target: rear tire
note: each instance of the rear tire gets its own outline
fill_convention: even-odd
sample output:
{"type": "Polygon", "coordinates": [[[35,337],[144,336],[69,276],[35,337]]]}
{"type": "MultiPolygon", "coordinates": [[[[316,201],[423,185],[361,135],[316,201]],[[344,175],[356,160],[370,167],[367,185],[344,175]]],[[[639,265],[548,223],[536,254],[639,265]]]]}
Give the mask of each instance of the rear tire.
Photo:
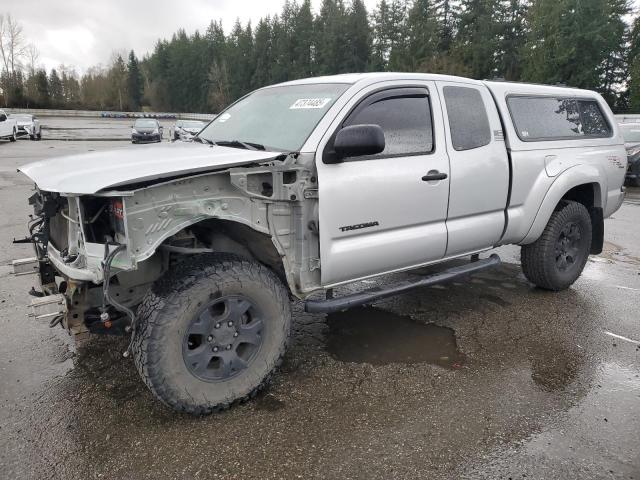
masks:
{"type": "Polygon", "coordinates": [[[564,290],[574,283],[582,272],[586,263],[591,249],[592,231],[591,219],[588,211],[584,205],[573,201],[562,201],[553,213],[540,238],[533,243],[522,247],[521,256],[522,269],[527,279],[540,288],[555,291],[564,290]]]}
{"type": "Polygon", "coordinates": [[[133,343],[134,360],[141,377],[153,394],[165,404],[178,411],[201,415],[225,409],[235,403],[251,398],[267,384],[283,357],[289,337],[291,314],[287,291],[276,275],[263,265],[228,254],[208,254],[195,256],[179,264],[152,287],[140,306],[133,343]]]}

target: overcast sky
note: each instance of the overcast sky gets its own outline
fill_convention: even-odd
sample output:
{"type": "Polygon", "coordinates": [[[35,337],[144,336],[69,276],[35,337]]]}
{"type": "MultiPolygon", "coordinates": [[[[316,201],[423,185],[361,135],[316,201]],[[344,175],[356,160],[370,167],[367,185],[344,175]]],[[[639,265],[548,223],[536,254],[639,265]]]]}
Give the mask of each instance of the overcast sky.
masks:
{"type": "MultiPolygon", "coordinates": [[[[139,57],[152,50],[157,38],[169,38],[177,29],[184,28],[189,34],[198,29],[203,32],[212,19],[221,19],[228,33],[237,17],[244,23],[251,19],[254,25],[259,18],[280,12],[285,0],[0,0],[0,13],[9,13],[22,24],[26,40],[36,45],[40,53],[39,63],[48,69],[63,64],[74,67],[81,73],[89,67],[100,63],[107,64],[113,51],[128,51],[133,48],[139,57]]],[[[372,11],[378,0],[365,0],[368,9],[372,11]]],[[[317,12],[322,0],[312,0],[313,7],[317,12]]]]}
{"type": "MultiPolygon", "coordinates": [[[[237,17],[244,23],[251,19],[254,25],[259,18],[281,12],[283,0],[0,0],[0,13],[9,13],[22,24],[26,40],[36,45],[40,53],[39,63],[45,66],[48,70],[61,64],[74,67],[81,73],[91,66],[98,64],[108,64],[114,51],[127,52],[133,48],[139,57],[152,50],[157,38],[169,38],[177,29],[184,28],[189,34],[198,29],[203,32],[212,19],[222,19],[226,32],[230,30],[237,17]]],[[[370,13],[379,0],[364,0],[370,13]]],[[[322,0],[312,0],[313,8],[318,11],[322,0]]],[[[634,7],[640,5],[640,0],[633,0],[634,7]]]]}

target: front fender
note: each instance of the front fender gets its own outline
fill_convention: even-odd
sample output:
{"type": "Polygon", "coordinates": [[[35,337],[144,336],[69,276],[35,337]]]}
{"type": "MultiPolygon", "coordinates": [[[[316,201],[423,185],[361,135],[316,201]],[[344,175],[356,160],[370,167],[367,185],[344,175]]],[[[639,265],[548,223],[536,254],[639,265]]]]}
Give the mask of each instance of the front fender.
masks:
{"type": "Polygon", "coordinates": [[[530,244],[537,240],[543,232],[553,212],[560,201],[572,188],[586,184],[594,184],[595,188],[594,203],[594,207],[600,208],[604,208],[602,193],[607,191],[606,186],[602,180],[604,177],[602,172],[594,165],[576,165],[566,170],[556,177],[554,181],[549,188],[537,212],[532,225],[526,235],[519,243],[522,244],[530,244]]]}

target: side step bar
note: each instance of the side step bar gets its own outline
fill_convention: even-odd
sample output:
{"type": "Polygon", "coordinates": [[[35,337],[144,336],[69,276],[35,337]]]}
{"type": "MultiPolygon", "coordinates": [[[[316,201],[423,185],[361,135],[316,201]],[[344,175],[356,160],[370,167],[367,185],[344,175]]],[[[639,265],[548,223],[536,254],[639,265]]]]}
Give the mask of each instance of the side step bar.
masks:
{"type": "Polygon", "coordinates": [[[324,300],[306,300],[305,305],[305,311],[309,313],[331,313],[370,303],[385,298],[401,294],[416,288],[430,286],[447,282],[472,273],[499,265],[502,261],[497,254],[493,254],[488,258],[475,261],[428,276],[401,282],[397,284],[381,287],[376,287],[339,298],[328,298],[324,300]]]}

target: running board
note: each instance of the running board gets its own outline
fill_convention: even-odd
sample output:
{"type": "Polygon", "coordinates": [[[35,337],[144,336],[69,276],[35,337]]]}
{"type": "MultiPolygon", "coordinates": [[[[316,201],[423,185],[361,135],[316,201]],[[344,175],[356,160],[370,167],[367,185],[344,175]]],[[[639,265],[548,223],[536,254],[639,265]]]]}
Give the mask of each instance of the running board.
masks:
{"type": "Polygon", "coordinates": [[[451,268],[429,276],[405,281],[393,285],[376,287],[339,298],[328,298],[324,300],[306,300],[305,305],[305,311],[309,313],[330,313],[347,310],[353,307],[369,304],[375,301],[407,292],[416,288],[431,286],[451,281],[472,273],[499,265],[502,259],[496,254],[492,254],[489,258],[473,261],[467,264],[451,268]]]}

